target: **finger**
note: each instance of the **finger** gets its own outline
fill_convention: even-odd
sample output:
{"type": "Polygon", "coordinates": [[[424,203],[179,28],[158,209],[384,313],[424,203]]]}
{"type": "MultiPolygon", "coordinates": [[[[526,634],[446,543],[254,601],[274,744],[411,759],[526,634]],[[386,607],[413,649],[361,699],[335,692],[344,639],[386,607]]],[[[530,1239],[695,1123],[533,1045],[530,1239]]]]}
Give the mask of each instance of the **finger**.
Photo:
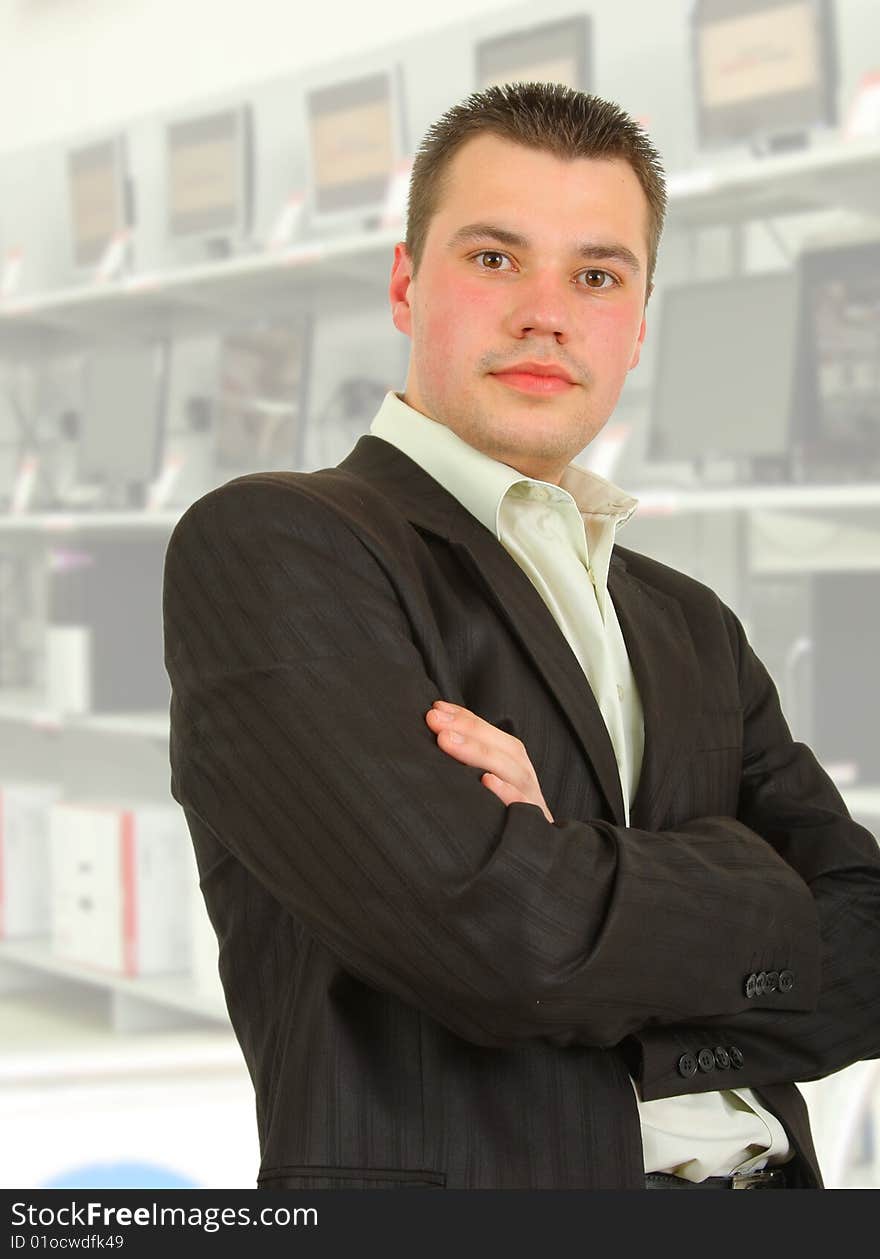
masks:
{"type": "Polygon", "coordinates": [[[445,729],[454,730],[470,740],[475,748],[481,748],[485,763],[484,767],[492,770],[505,780],[519,784],[525,791],[532,783],[532,766],[520,741],[469,710],[443,701],[436,701],[426,715],[426,719],[435,733],[445,729]]]}
{"type": "Polygon", "coordinates": [[[490,773],[485,773],[481,779],[482,784],[490,790],[506,805],[519,802],[533,804],[540,808],[546,819],[550,824],[554,823],[554,819],[542,797],[540,801],[536,801],[526,794],[522,793],[509,783],[490,773]]]}
{"type": "Polygon", "coordinates": [[[506,753],[505,749],[496,743],[490,744],[470,736],[461,731],[429,722],[435,730],[439,748],[463,763],[487,770],[497,775],[501,779],[514,785],[520,790],[526,790],[529,786],[523,766],[506,753]]]}
{"type": "Polygon", "coordinates": [[[510,751],[518,747],[518,740],[489,722],[478,714],[460,705],[454,705],[446,701],[435,701],[431,710],[439,715],[440,720],[473,737],[503,747],[508,743],[510,751]]]}
{"type": "Polygon", "coordinates": [[[481,779],[482,784],[495,794],[506,806],[516,802],[528,802],[520,791],[510,784],[491,772],[486,772],[481,779]]]}

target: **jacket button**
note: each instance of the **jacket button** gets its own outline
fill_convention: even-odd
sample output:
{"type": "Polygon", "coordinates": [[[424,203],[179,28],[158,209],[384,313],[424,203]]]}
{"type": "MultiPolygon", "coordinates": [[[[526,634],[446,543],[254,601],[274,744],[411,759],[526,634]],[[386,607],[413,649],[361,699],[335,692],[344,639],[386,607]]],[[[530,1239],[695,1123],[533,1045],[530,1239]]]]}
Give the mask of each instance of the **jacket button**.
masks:
{"type": "Polygon", "coordinates": [[[697,1060],[700,1071],[704,1072],[708,1072],[715,1069],[715,1058],[713,1052],[707,1048],[704,1048],[699,1050],[697,1060]]]}
{"type": "Polygon", "coordinates": [[[765,981],[765,992],[769,993],[776,991],[779,985],[779,973],[775,971],[766,972],[765,981]]]}
{"type": "Polygon", "coordinates": [[[727,1051],[729,1056],[731,1068],[738,1069],[743,1066],[744,1059],[741,1050],[735,1046],[729,1046],[727,1051]]]}
{"type": "Polygon", "coordinates": [[[762,971],[756,975],[755,990],[755,995],[760,996],[764,995],[765,991],[766,973],[762,971]]]}
{"type": "Polygon", "coordinates": [[[714,1049],[714,1056],[715,1064],[719,1069],[724,1070],[728,1069],[731,1065],[731,1061],[729,1053],[724,1047],[719,1046],[714,1049]]]}
{"type": "Polygon", "coordinates": [[[779,990],[782,992],[787,992],[791,990],[793,986],[794,978],[793,972],[789,970],[784,970],[779,973],[779,990]]]}
{"type": "Polygon", "coordinates": [[[686,1078],[692,1077],[697,1072],[697,1063],[693,1055],[689,1053],[684,1053],[678,1060],[677,1067],[680,1075],[686,1078]]]}
{"type": "Polygon", "coordinates": [[[756,992],[756,977],[755,973],[751,973],[745,980],[745,996],[750,999],[754,997],[756,992]]]}

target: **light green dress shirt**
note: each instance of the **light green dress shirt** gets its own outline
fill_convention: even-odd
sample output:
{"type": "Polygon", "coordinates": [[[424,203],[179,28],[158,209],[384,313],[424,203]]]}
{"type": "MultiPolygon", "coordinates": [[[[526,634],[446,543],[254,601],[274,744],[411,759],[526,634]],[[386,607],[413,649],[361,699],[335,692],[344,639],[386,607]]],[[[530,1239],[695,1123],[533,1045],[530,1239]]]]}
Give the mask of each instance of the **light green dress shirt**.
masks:
{"type": "MultiPolygon", "coordinates": [[[[532,478],[470,446],[448,427],[411,408],[398,393],[388,391],[369,431],[394,445],[442,485],[493,533],[529,577],[562,631],[583,670],[608,729],[620,772],[626,820],[637,789],[644,748],[644,724],[640,699],[616,613],[607,589],[608,570],[617,529],[635,512],[638,501],[588,469],[569,463],[558,485],[532,478]]],[[[637,1091],[646,1171],[668,1171],[696,1181],[708,1176],[755,1170],[790,1157],[787,1138],[778,1120],[761,1106],[750,1089],[727,1090],[642,1102],[637,1091]]]]}

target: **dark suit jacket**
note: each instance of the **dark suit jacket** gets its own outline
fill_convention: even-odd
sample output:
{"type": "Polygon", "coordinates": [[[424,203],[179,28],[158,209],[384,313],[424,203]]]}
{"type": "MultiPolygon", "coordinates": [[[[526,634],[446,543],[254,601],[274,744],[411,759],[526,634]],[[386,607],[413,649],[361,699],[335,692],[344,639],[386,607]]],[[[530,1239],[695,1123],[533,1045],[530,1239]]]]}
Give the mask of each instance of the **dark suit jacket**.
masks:
{"type": "Polygon", "coordinates": [[[234,480],[198,499],[176,525],[166,556],[164,601],[166,665],[171,681],[171,791],[185,811],[214,928],[229,1012],[255,1086],[263,1187],[642,1188],[643,1162],[631,1072],[646,1099],[735,1086],[753,1087],[791,1135],[797,1184],[821,1186],[803,1101],[794,1085],[877,1053],[880,864],[873,836],[851,820],[835,787],[805,745],[792,742],[773,685],[732,613],[705,585],[635,552],[616,547],[608,581],[644,705],[647,745],[630,827],[625,827],[613,749],[582,669],[532,583],[491,533],[406,455],[369,434],[335,470],[251,474],[234,480]],[[461,703],[524,741],[555,822],[530,803],[505,806],[479,782],[481,772],[442,753],[423,716],[437,697],[461,703]],[[789,971],[793,982],[750,996],[747,976],[789,971]]]}

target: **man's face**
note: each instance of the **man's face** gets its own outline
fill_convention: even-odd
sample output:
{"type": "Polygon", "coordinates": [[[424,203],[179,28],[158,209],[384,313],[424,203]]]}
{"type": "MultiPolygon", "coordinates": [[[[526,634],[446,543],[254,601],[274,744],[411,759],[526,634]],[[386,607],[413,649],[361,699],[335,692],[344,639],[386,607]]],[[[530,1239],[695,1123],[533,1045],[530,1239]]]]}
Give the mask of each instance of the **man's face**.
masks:
{"type": "Polygon", "coordinates": [[[431,221],[417,279],[404,243],[396,245],[389,292],[395,326],[413,340],[404,399],[414,409],[448,426],[470,445],[529,476],[557,483],[563,471],[601,429],[614,409],[628,371],[637,364],[645,331],[648,204],[635,172],[624,160],[563,159],[484,133],[466,142],[450,162],[447,191],[431,221]],[[510,371],[524,362],[567,373],[569,381],[510,371]]]}

